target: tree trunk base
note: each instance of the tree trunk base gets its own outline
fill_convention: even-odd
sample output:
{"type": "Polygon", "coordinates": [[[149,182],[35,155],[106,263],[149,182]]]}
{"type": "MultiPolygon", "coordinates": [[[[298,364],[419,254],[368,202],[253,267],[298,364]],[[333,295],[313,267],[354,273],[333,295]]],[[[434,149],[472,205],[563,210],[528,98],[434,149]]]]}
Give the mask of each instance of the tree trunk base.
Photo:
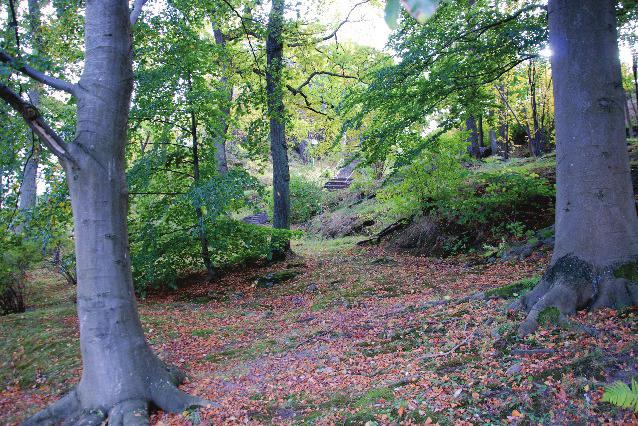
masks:
{"type": "Polygon", "coordinates": [[[519,327],[518,334],[522,336],[532,333],[536,330],[541,322],[546,322],[553,317],[553,321],[560,323],[566,322],[567,316],[574,314],[577,310],[586,309],[612,308],[619,309],[629,306],[638,306],[638,282],[636,271],[637,263],[633,262],[601,270],[597,270],[590,264],[578,258],[569,255],[557,260],[547,271],[537,286],[512,306],[515,309],[522,309],[528,313],[526,318],[519,327]]]}
{"type": "MultiPolygon", "coordinates": [[[[163,365],[161,373],[156,376],[148,378],[147,394],[142,396],[138,399],[130,398],[108,406],[98,407],[90,407],[83,403],[79,390],[82,386],[82,382],[58,401],[32,416],[24,422],[22,426],[49,425],[102,425],[108,417],[108,425],[119,426],[140,426],[149,424],[149,408],[151,404],[166,412],[179,413],[193,407],[219,407],[219,404],[190,395],[178,389],[177,386],[184,381],[185,375],[175,368],[163,365]]],[[[98,394],[101,390],[95,390],[98,394]]]]}

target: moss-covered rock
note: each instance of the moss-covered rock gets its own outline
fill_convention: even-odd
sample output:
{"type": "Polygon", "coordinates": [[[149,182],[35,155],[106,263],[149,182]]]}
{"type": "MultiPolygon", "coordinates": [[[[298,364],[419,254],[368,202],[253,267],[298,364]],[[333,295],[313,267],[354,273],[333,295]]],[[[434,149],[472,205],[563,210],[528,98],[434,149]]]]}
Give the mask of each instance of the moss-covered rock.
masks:
{"type": "Polygon", "coordinates": [[[501,287],[496,288],[488,290],[484,293],[488,297],[498,297],[502,298],[507,299],[520,296],[531,289],[539,283],[541,277],[537,276],[536,277],[526,278],[501,287]]]}
{"type": "Polygon", "coordinates": [[[302,273],[301,271],[294,269],[289,269],[276,272],[272,272],[265,275],[256,279],[255,282],[257,288],[271,288],[277,285],[282,283],[293,279],[302,273]]]}

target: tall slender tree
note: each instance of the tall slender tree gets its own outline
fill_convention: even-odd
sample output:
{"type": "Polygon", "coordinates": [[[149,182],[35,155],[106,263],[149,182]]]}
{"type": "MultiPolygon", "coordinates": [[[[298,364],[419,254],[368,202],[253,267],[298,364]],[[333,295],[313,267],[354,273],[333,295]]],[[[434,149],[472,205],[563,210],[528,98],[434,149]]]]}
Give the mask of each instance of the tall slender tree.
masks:
{"type": "MultiPolygon", "coordinates": [[[[272,7],[269,15],[267,39],[266,43],[267,59],[266,80],[267,106],[270,128],[269,132],[273,170],[273,198],[274,202],[273,215],[273,224],[276,229],[290,229],[290,196],[289,187],[290,177],[287,144],[285,130],[285,108],[283,100],[283,72],[284,68],[283,55],[283,32],[285,0],[272,0],[272,7]]],[[[270,256],[275,260],[284,258],[291,247],[288,237],[278,237],[273,239],[273,244],[270,256]]]]}
{"type": "Polygon", "coordinates": [[[76,138],[68,144],[49,126],[35,108],[5,85],[0,85],[0,97],[20,113],[45,146],[58,157],[66,172],[73,210],[77,264],[77,306],[80,323],[80,345],[83,367],[82,376],[77,386],[61,400],[27,420],[24,424],[53,424],[64,420],[73,424],[97,424],[109,416],[109,424],[120,425],[148,424],[147,409],[150,402],[167,411],[179,412],[190,406],[204,403],[201,399],[187,395],[175,387],[183,375],[166,365],[153,353],[145,339],[134,296],[128,245],[127,216],[128,193],[124,168],[124,153],[127,140],[127,123],[133,85],[131,27],[139,15],[145,0],[136,0],[133,11],[129,11],[127,0],[87,0],[84,23],[85,45],[84,69],[78,85],[50,77],[22,64],[0,51],[0,59],[40,82],[73,95],[77,101],[76,138]]]}

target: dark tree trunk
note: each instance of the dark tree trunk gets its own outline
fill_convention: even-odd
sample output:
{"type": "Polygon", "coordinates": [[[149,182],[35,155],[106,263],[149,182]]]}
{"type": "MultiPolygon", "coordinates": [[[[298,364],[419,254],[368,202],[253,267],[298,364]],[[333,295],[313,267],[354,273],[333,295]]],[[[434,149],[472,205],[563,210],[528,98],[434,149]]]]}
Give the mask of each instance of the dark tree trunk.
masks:
{"type": "Polygon", "coordinates": [[[638,104],[638,56],[636,53],[632,53],[632,67],[634,83],[634,87],[636,99],[636,103],[638,104]]]}
{"type": "Polygon", "coordinates": [[[531,135],[530,142],[530,156],[537,157],[543,154],[546,148],[546,132],[539,122],[539,117],[536,84],[536,68],[533,60],[530,60],[530,63],[528,67],[528,81],[532,114],[533,130],[527,132],[531,135]]]}
{"type": "MultiPolygon", "coordinates": [[[[198,232],[200,243],[202,259],[207,271],[207,277],[209,281],[215,278],[217,274],[212,262],[209,250],[209,242],[206,235],[206,228],[204,220],[204,214],[202,206],[196,203],[195,210],[197,222],[198,232]]],[[[199,142],[197,126],[198,126],[195,112],[191,111],[191,134],[192,144],[193,166],[193,172],[194,184],[197,185],[201,182],[200,173],[199,142]]]]}
{"type": "Polygon", "coordinates": [[[525,334],[535,330],[540,312],[549,307],[557,308],[563,316],[580,309],[609,306],[618,308],[638,302],[638,284],[633,282],[637,273],[638,245],[638,221],[632,187],[624,127],[623,93],[617,43],[615,0],[550,0],[548,7],[556,115],[557,166],[556,241],[552,262],[540,283],[520,301],[529,314],[518,332],[525,334]]]}
{"type": "Polygon", "coordinates": [[[478,143],[479,149],[484,146],[485,136],[484,138],[483,120],[483,116],[482,114],[478,116],[477,124],[478,136],[478,143]]]}
{"type": "MultiPolygon", "coordinates": [[[[219,128],[219,132],[215,137],[215,156],[217,163],[218,172],[223,175],[228,172],[228,167],[226,147],[226,140],[229,127],[229,120],[231,109],[231,104],[233,97],[233,88],[228,80],[226,67],[222,65],[223,71],[223,75],[221,78],[221,84],[227,95],[224,104],[221,109],[222,116],[219,128]]],[[[216,44],[223,48],[226,46],[226,42],[223,33],[217,28],[213,29],[216,44]]]]}
{"type": "MultiPolygon", "coordinates": [[[[287,146],[285,131],[285,109],[283,101],[283,32],[284,0],[272,0],[272,8],[269,16],[268,29],[268,36],[266,45],[267,55],[267,68],[266,73],[268,108],[268,114],[270,122],[270,132],[271,152],[273,164],[273,197],[274,201],[273,222],[274,228],[286,230],[290,228],[290,206],[289,183],[290,179],[287,146]]],[[[273,238],[271,253],[272,260],[280,260],[286,257],[286,253],[290,250],[290,243],[287,237],[273,238]]]]}
{"type": "MultiPolygon", "coordinates": [[[[149,402],[167,411],[180,412],[192,405],[203,403],[200,399],[186,395],[175,387],[181,375],[170,369],[153,354],[145,339],[137,311],[131,272],[127,226],[128,193],[126,184],[124,152],[127,141],[127,125],[133,81],[129,9],[127,0],[87,0],[85,12],[85,66],[79,84],[73,87],[78,103],[76,137],[73,143],[65,144],[58,138],[48,137],[52,133],[46,129],[41,134],[44,143],[60,158],[66,173],[73,211],[77,265],[77,306],[80,325],[80,345],[83,367],[81,380],[71,392],[56,403],[27,420],[25,424],[55,424],[63,420],[70,424],[100,424],[107,415],[110,425],[129,425],[148,424],[147,409],[149,402]]],[[[30,122],[32,129],[42,129],[41,124],[30,122]]],[[[8,92],[3,88],[3,98],[10,99],[8,92]]],[[[22,114],[29,121],[29,114],[22,114]]]]}
{"type": "Polygon", "coordinates": [[[479,136],[476,120],[474,115],[469,115],[466,119],[466,130],[470,132],[467,141],[469,145],[468,148],[468,152],[472,157],[476,159],[480,159],[481,155],[480,151],[479,136]]]}

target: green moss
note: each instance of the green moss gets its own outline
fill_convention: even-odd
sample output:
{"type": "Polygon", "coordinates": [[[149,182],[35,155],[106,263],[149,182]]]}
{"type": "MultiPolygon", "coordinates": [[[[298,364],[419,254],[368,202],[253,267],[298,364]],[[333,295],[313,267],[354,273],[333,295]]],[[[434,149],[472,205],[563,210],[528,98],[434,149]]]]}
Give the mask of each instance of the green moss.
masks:
{"type": "Polygon", "coordinates": [[[507,299],[520,296],[526,292],[530,290],[537,285],[540,280],[540,276],[534,276],[536,277],[526,278],[498,288],[491,289],[485,292],[486,296],[491,297],[498,297],[507,299]]]}
{"type": "Polygon", "coordinates": [[[538,323],[542,325],[557,325],[559,321],[561,315],[559,309],[553,306],[549,306],[542,309],[538,316],[538,323]]]}
{"type": "Polygon", "coordinates": [[[214,334],[214,330],[207,329],[204,329],[200,330],[193,330],[191,333],[192,336],[199,337],[204,337],[202,338],[208,337],[213,334],[214,334]]]}
{"type": "Polygon", "coordinates": [[[623,278],[634,282],[638,282],[638,262],[629,262],[624,264],[617,268],[614,272],[614,276],[617,278],[623,278]]]}

